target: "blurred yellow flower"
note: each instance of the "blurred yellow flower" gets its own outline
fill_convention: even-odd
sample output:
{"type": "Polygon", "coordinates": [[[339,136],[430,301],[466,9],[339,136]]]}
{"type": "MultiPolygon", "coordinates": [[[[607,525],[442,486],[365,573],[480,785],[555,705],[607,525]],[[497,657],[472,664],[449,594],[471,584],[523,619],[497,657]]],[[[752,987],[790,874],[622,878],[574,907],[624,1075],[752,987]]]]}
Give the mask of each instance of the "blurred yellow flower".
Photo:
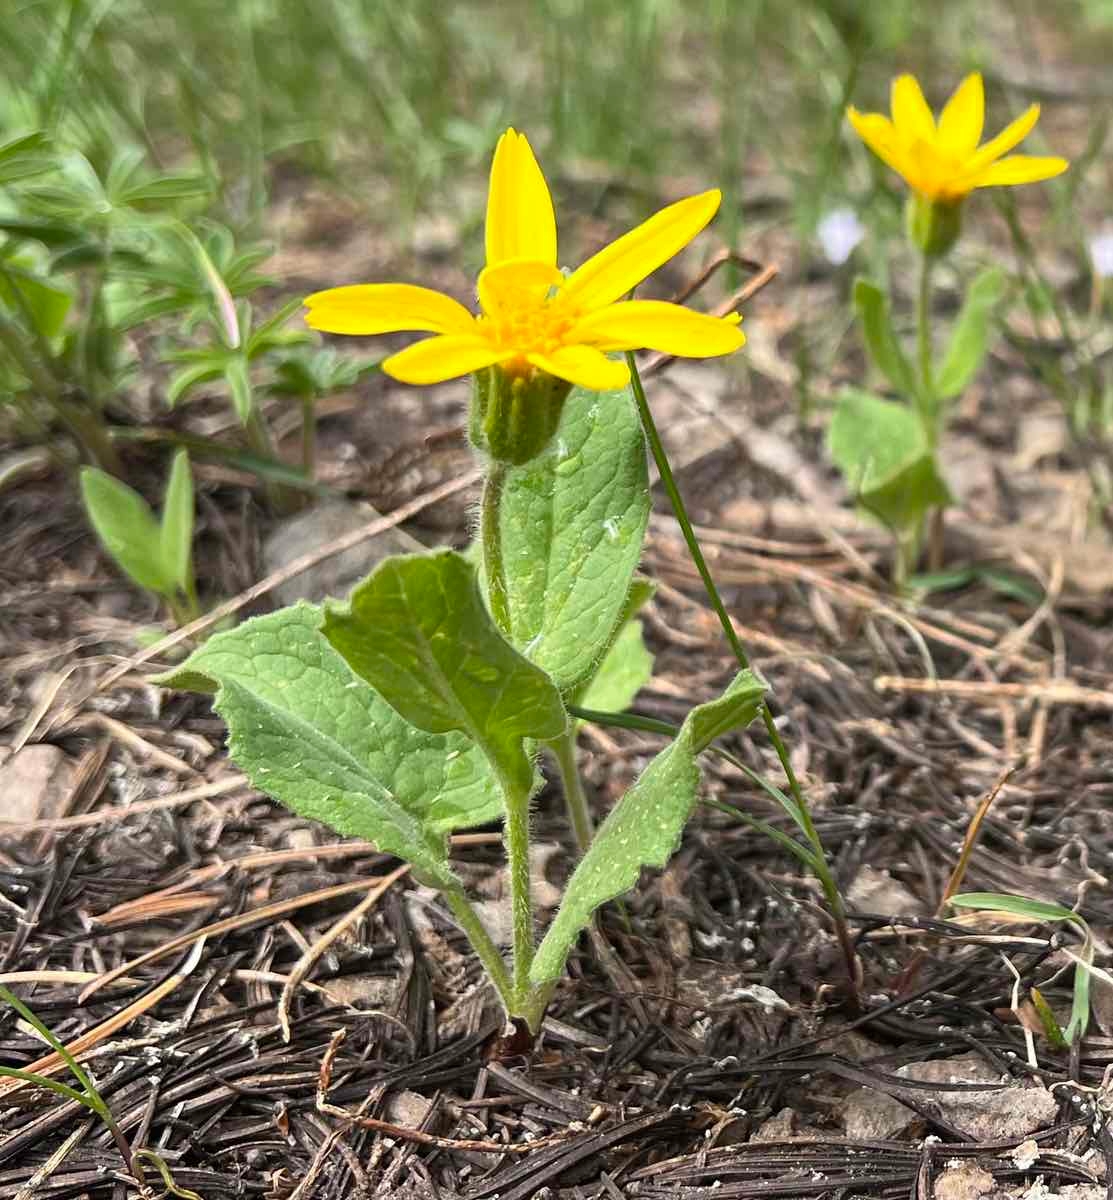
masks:
{"type": "Polygon", "coordinates": [[[851,106],[846,112],[857,133],[876,155],[903,177],[913,190],[930,201],[955,204],[977,188],[1023,184],[1047,179],[1065,171],[1069,164],[1064,158],[1021,155],[1004,156],[1028,135],[1038,120],[1040,109],[1036,103],[993,138],[980,146],[985,116],[984,87],[980,73],[972,73],[962,82],[936,121],[914,76],[901,74],[891,85],[891,119],[879,113],[862,113],[851,106]]]}
{"type": "Polygon", "coordinates": [[[399,283],[350,285],[319,292],[306,298],[308,325],[324,332],[363,335],[415,330],[434,334],[385,359],[381,369],[405,383],[429,385],[498,364],[509,376],[524,376],[536,369],[592,391],[624,387],[630,378],[626,364],[607,357],[608,352],[646,348],[685,357],[709,357],[732,353],[745,343],[738,313],[722,318],[696,313],[676,304],[653,300],[622,301],[624,295],[694,239],[713,218],[722,197],[713,189],[670,205],[610,245],[567,276],[558,268],[555,213],[547,184],[526,137],[510,128],[500,139],[492,163],[486,219],[486,266],[478,278],[478,316],[452,298],[427,288],[399,283]]]}

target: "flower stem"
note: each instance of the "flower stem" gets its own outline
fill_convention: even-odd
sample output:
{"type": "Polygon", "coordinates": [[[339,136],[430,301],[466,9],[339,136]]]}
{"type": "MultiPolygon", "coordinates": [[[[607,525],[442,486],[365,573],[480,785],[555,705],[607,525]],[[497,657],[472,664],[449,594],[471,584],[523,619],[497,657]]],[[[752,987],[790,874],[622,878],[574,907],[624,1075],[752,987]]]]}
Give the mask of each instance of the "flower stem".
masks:
{"type": "Polygon", "coordinates": [[[938,417],[932,361],[931,312],[932,257],[923,253],[921,258],[916,310],[918,358],[921,390],[919,406],[922,425],[930,447],[934,451],[938,434],[938,417]]]}
{"type": "Polygon", "coordinates": [[[594,831],[593,823],[577,762],[575,724],[570,722],[569,728],[562,736],[548,744],[556,760],[561,777],[568,814],[581,855],[586,851],[591,842],[594,831]]]}
{"type": "Polygon", "coordinates": [[[492,615],[497,625],[504,634],[510,634],[509,602],[502,548],[500,525],[500,507],[506,476],[506,468],[501,462],[492,461],[489,466],[482,494],[480,519],[483,556],[489,603],[492,615]]]}
{"type": "Polygon", "coordinates": [[[462,890],[449,890],[444,893],[448,904],[508,1011],[512,1010],[513,998],[511,982],[502,957],[475,909],[462,890]]]}
{"type": "MultiPolygon", "coordinates": [[[[750,662],[714,582],[689,518],[648,403],[633,354],[629,352],[625,355],[631,372],[631,382],[641,421],[663,485],[668,496],[691,557],[732,651],[741,668],[749,670],[750,662]]],[[[850,1001],[857,1006],[857,961],[847,925],[843,901],[787,750],[767,701],[762,703],[760,711],[766,730],[782,768],[803,829],[816,855],[816,873],[830,909],[846,968],[850,1001]]]]}
{"type": "Polygon", "coordinates": [[[502,782],[505,810],[503,835],[508,865],[513,938],[513,976],[510,991],[513,1015],[517,1015],[527,1000],[530,989],[530,973],[534,952],[534,939],[529,850],[529,792],[522,792],[509,779],[502,782]]]}

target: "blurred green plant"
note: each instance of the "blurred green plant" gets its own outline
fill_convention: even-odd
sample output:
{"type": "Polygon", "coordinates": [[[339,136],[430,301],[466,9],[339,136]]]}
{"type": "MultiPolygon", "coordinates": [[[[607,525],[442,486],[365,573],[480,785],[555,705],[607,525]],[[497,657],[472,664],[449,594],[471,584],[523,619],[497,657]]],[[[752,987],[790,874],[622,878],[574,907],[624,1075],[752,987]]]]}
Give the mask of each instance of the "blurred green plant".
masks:
{"type": "Polygon", "coordinates": [[[0,1066],[0,1075],[37,1086],[83,1106],[101,1120],[111,1135],[141,1195],[151,1195],[142,1165],[147,1162],[159,1173],[166,1194],[185,1200],[203,1200],[196,1192],[176,1184],[165,1160],[153,1150],[133,1147],[89,1073],[82,1067],[73,1054],[37,1016],[30,1008],[5,986],[0,985],[0,999],[14,1011],[62,1061],[78,1083],[77,1087],[62,1083],[48,1075],[20,1068],[0,1066]]]}
{"type": "Polygon", "coordinates": [[[1092,976],[1094,972],[1095,942],[1088,923],[1076,912],[1061,905],[1006,893],[966,893],[953,896],[948,903],[956,907],[1043,923],[1064,923],[1081,937],[1081,945],[1077,951],[1065,950],[1074,965],[1074,977],[1071,1014],[1066,1029],[1061,1029],[1051,1009],[1038,989],[1033,989],[1033,1003],[1051,1043],[1058,1048],[1072,1044],[1083,1037],[1089,1024],[1091,1009],[1090,997],[1092,976]]]}
{"type": "Polygon", "coordinates": [[[890,299],[880,286],[865,278],[857,279],[852,297],[869,357],[902,401],[895,401],[853,387],[842,391],[828,431],[828,449],[864,509],[893,532],[896,543],[894,581],[904,587],[919,560],[928,518],[932,518],[931,570],[941,568],[942,512],[952,499],[940,465],[940,444],[952,406],[980,370],[988,351],[996,312],[1007,291],[1007,275],[997,266],[984,269],[969,283],[941,358],[933,339],[932,281],[934,269],[960,238],[965,199],[978,188],[1011,186],[1048,179],[1068,169],[1065,158],[1008,154],[1032,131],[1040,111],[1036,104],[981,146],[986,106],[982,76],[976,71],[966,77],[936,120],[913,76],[901,75],[892,82],[891,117],[847,108],[848,118],[861,138],[908,186],[906,213],[908,235],[919,261],[914,357],[907,354],[892,320],[890,299]]]}
{"type": "Polygon", "coordinates": [[[157,519],[143,497],[128,485],[96,467],[84,467],[79,478],[84,508],[105,550],[132,582],[162,598],[177,624],[186,624],[200,615],[192,558],[194,499],[188,451],[181,449],[174,454],[165,490],[161,516],[157,519]]]}

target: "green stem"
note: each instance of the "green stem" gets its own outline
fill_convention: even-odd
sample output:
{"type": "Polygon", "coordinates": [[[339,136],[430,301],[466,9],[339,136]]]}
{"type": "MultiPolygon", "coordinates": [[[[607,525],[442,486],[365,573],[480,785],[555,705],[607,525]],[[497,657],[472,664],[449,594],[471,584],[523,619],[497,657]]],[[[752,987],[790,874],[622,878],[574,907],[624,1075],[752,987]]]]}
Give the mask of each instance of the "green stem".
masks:
{"type": "MultiPolygon", "coordinates": [[[[683,535],[687,548],[732,651],[741,668],[749,670],[750,662],[714,582],[689,518],[648,403],[633,354],[628,351],[626,358],[630,369],[632,387],[642,424],[662,482],[683,535]]],[[[857,975],[856,958],[846,921],[845,907],[787,750],[768,702],[763,702],[760,711],[767,732],[783,771],[803,829],[823,868],[816,871],[833,917],[846,968],[851,1000],[857,1003],[857,975]]]]}
{"type": "Polygon", "coordinates": [[[451,890],[445,892],[447,902],[508,1011],[513,1008],[513,989],[502,956],[472,905],[462,890],[451,890]]]}
{"type": "Polygon", "coordinates": [[[51,407],[58,418],[90,458],[104,470],[117,476],[122,476],[122,468],[118,457],[101,422],[96,416],[82,411],[64,396],[57,380],[37,359],[34,353],[25,343],[18,326],[12,318],[0,311],[0,343],[12,356],[21,370],[39,394],[51,407]]]}
{"type": "Polygon", "coordinates": [[[512,781],[504,779],[502,785],[505,806],[504,841],[508,867],[513,938],[513,978],[510,992],[512,999],[512,1015],[517,1015],[526,1003],[530,990],[530,973],[534,952],[534,939],[529,850],[529,795],[516,788],[512,781]]]}
{"type": "Polygon", "coordinates": [[[581,856],[591,843],[594,831],[593,821],[578,766],[576,747],[575,724],[570,722],[568,731],[559,738],[547,744],[556,759],[560,774],[569,817],[581,856]]]}
{"type": "Polygon", "coordinates": [[[938,436],[938,418],[932,362],[931,313],[931,290],[933,258],[923,253],[920,257],[920,269],[916,311],[918,357],[920,380],[919,410],[925,435],[933,452],[938,436]]]}
{"type": "Polygon", "coordinates": [[[497,625],[504,634],[510,634],[509,600],[504,565],[500,527],[500,507],[506,476],[506,467],[500,462],[495,461],[490,464],[482,493],[480,521],[483,556],[490,610],[497,625]]]}
{"type": "MultiPolygon", "coordinates": [[[[249,417],[244,428],[250,450],[259,457],[271,462],[278,462],[272,436],[256,404],[252,401],[249,417]]],[[[295,494],[281,485],[269,480],[264,480],[264,494],[268,504],[275,514],[282,515],[288,513],[296,507],[297,501],[295,494]]]]}

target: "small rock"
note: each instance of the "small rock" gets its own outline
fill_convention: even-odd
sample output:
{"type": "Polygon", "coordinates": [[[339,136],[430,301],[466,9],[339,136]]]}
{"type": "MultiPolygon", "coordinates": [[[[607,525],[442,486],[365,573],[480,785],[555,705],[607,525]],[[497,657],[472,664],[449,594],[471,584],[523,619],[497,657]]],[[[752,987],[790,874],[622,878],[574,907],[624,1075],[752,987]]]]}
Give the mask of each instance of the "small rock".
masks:
{"type": "Polygon", "coordinates": [[[967,1161],[947,1168],[935,1178],[933,1189],[935,1200],[977,1200],[995,1190],[995,1181],[993,1175],[975,1162],[967,1161]]]}
{"type": "Polygon", "coordinates": [[[321,984],[331,1000],[355,1008],[378,1010],[390,1010],[397,1000],[397,980],[389,976],[362,973],[339,976],[321,984]]]}
{"type": "Polygon", "coordinates": [[[413,1091],[405,1090],[390,1095],[385,1106],[386,1119],[394,1124],[410,1129],[419,1129],[432,1107],[432,1100],[413,1091]]]}
{"type": "MultiPolygon", "coordinates": [[[[1001,1141],[1025,1137],[1048,1125],[1054,1118],[1059,1104],[1053,1094],[1045,1088],[1014,1083],[1006,1087],[983,1091],[940,1091],[936,1093],[916,1091],[919,1102],[927,1101],[947,1121],[978,1141],[1001,1141]]],[[[846,1098],[842,1114],[847,1137],[864,1140],[892,1138],[918,1118],[915,1113],[892,1096],[863,1087],[846,1098]]],[[[949,1059],[907,1064],[896,1072],[903,1077],[936,1084],[971,1083],[998,1084],[1006,1081],[975,1053],[949,1059]]]]}
{"type": "Polygon", "coordinates": [[[926,910],[925,902],[915,896],[902,884],[891,876],[888,870],[879,870],[867,865],[862,867],[855,876],[846,893],[846,899],[854,909],[884,915],[918,915],[926,910]]]}
{"type": "Polygon", "coordinates": [[[773,1116],[765,1121],[753,1134],[750,1141],[754,1143],[782,1141],[797,1136],[796,1112],[791,1107],[785,1107],[773,1116]]]}
{"type": "MultiPolygon", "coordinates": [[[[341,554],[333,555],[275,588],[274,595],[281,604],[288,605],[302,599],[317,602],[329,597],[343,597],[383,559],[393,554],[421,552],[426,548],[406,532],[395,528],[359,543],[341,554]]],[[[381,518],[381,514],[369,504],[344,500],[332,500],[315,505],[312,509],[283,520],[269,534],[263,545],[264,570],[269,574],[287,566],[298,558],[381,518]]]]}
{"type": "Polygon", "coordinates": [[[864,1086],[847,1096],[840,1112],[847,1138],[856,1141],[886,1140],[897,1137],[914,1121],[918,1119],[915,1113],[890,1095],[864,1086]]]}
{"type": "Polygon", "coordinates": [[[58,816],[71,788],[73,767],[60,748],[47,744],[36,744],[23,747],[0,767],[0,821],[22,824],[58,816]]]}

